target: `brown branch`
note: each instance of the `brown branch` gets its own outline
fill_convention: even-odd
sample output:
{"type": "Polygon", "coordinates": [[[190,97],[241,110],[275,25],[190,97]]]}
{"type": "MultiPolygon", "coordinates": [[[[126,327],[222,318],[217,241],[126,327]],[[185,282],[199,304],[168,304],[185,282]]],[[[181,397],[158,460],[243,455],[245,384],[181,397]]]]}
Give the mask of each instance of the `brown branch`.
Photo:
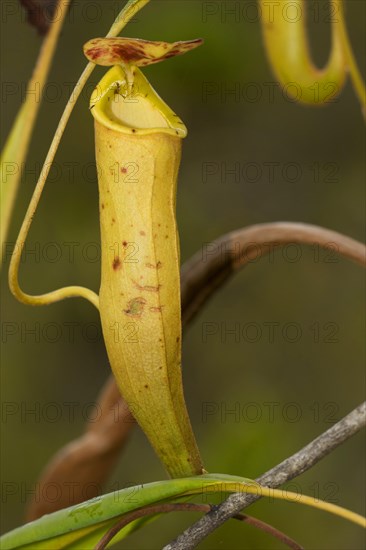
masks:
{"type": "MultiPolygon", "coordinates": [[[[108,379],[99,399],[98,404],[101,416],[98,422],[89,424],[86,434],[67,445],[53,458],[42,474],[38,483],[41,490],[37,492],[38,500],[34,497],[28,509],[27,520],[34,520],[42,515],[83,501],[97,495],[117,461],[120,451],[124,447],[128,435],[134,424],[126,404],[121,398],[112,374],[108,379]],[[53,503],[43,498],[39,501],[39,496],[47,495],[46,486],[56,482],[61,491],[61,498],[53,503]],[[85,492],[86,486],[88,490],[87,496],[85,492]],[[116,408],[119,412],[116,416],[116,408]]],[[[259,252],[262,257],[275,248],[290,243],[317,244],[323,247],[330,247],[343,255],[365,266],[366,257],[364,245],[350,238],[330,230],[311,225],[289,222],[260,224],[228,233],[198,252],[182,266],[181,274],[182,325],[184,330],[212,295],[237,271],[255,259],[259,252]]]]}
{"type": "Polygon", "coordinates": [[[279,540],[290,548],[294,550],[303,550],[303,547],[287,535],[281,531],[275,528],[271,525],[258,519],[248,515],[239,513],[233,516],[233,518],[243,521],[271,535],[279,540]]]}
{"type": "Polygon", "coordinates": [[[294,243],[312,245],[316,244],[323,248],[327,248],[366,267],[366,248],[364,244],[334,231],[312,225],[293,222],[276,222],[278,223],[259,224],[228,233],[211,243],[205,243],[204,247],[183,265],[181,272],[182,318],[183,325],[191,321],[207,301],[235,272],[261,257],[282,246],[294,243]]]}
{"type": "MultiPolygon", "coordinates": [[[[307,471],[320,460],[366,425],[366,401],[345,417],[302,449],[255,480],[264,486],[275,488],[307,471]]],[[[197,522],[184,531],[176,540],[165,546],[163,550],[192,550],[211,533],[234,515],[260,498],[259,496],[242,493],[236,493],[229,496],[227,500],[220,504],[197,522]]]]}
{"type": "MultiPolygon", "coordinates": [[[[104,550],[116,535],[126,526],[130,523],[145,516],[177,511],[196,512],[210,512],[214,507],[208,504],[180,503],[164,503],[162,504],[156,504],[144,507],[124,515],[116,524],[112,526],[102,538],[98,542],[93,550],[104,550]]],[[[279,540],[293,550],[303,550],[303,548],[295,541],[282,532],[270,525],[256,518],[243,514],[236,514],[233,518],[253,526],[271,535],[279,540]]]]}

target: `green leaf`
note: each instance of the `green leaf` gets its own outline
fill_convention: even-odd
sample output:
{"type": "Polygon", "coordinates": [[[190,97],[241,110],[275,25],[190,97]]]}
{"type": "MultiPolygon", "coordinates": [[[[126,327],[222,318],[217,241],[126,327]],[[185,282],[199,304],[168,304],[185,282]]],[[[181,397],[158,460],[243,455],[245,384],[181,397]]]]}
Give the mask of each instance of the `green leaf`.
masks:
{"type": "MultiPolygon", "coordinates": [[[[145,506],[162,501],[169,501],[183,496],[204,493],[212,487],[217,492],[228,492],[239,489],[239,483],[255,483],[247,479],[234,476],[214,475],[205,475],[189,478],[185,478],[156,482],[124,489],[95,498],[81,504],[64,509],[48,515],[14,530],[1,537],[0,541],[2,550],[11,550],[16,548],[40,550],[50,550],[68,548],[71,543],[73,548],[92,547],[92,540],[97,540],[124,514],[145,506]],[[82,546],[76,545],[76,540],[80,543],[82,538],[82,546]]],[[[135,527],[131,524],[122,530],[121,535],[126,536],[135,527]]]]}
{"type": "MultiPolygon", "coordinates": [[[[124,514],[155,503],[174,501],[192,495],[202,495],[203,502],[207,502],[207,493],[245,492],[305,504],[343,517],[362,527],[366,528],[366,521],[362,516],[333,504],[301,494],[297,494],[261,486],[254,481],[247,478],[221,474],[208,474],[200,476],[169,480],[140,485],[104,495],[43,517],[10,532],[0,538],[0,546],[2,550],[26,549],[39,550],[59,550],[67,548],[83,550],[92,549],[96,543],[124,514]]],[[[132,531],[144,524],[147,519],[142,518],[125,526],[113,540],[112,544],[125,537],[132,531]]]]}

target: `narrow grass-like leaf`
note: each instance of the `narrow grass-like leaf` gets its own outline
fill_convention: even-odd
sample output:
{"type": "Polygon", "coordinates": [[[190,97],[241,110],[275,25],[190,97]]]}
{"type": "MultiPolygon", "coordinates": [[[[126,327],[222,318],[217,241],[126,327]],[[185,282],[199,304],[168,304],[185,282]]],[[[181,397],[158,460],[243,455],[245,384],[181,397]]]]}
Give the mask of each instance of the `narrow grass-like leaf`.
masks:
{"type": "MultiPolygon", "coordinates": [[[[25,525],[6,534],[0,540],[2,550],[28,549],[41,550],[58,550],[68,548],[92,548],[93,543],[105,533],[123,514],[157,502],[167,502],[191,495],[201,495],[206,502],[210,493],[217,493],[222,494],[241,491],[304,504],[336,514],[366,528],[366,522],[363,517],[333,504],[329,503],[304,495],[263,487],[251,479],[221,474],[208,474],[187,478],[175,479],[141,485],[107,494],[78,505],[44,516],[38,520],[25,525]]],[[[132,524],[125,526],[114,541],[123,538],[136,526],[132,524]]]]}
{"type": "MultiPolygon", "coordinates": [[[[41,102],[42,92],[46,81],[57,44],[58,38],[71,0],[59,0],[59,9],[42,46],[35,68],[28,86],[29,91],[39,88],[40,94],[27,93],[26,98],[18,113],[3,150],[0,161],[1,187],[1,245],[2,249],[7,236],[12,213],[21,177],[21,166],[26,157],[34,126],[41,102]]],[[[1,254],[0,265],[2,261],[1,254]]]]}

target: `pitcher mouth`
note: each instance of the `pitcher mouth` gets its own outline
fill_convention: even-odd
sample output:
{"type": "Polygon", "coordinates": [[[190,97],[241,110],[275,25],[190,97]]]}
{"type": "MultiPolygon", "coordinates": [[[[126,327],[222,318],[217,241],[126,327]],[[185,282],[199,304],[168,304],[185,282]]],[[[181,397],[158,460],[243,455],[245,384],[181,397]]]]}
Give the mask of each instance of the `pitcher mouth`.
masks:
{"type": "Polygon", "coordinates": [[[181,120],[159,96],[142,73],[137,67],[131,68],[132,74],[127,74],[121,66],[114,66],[107,72],[93,92],[90,102],[90,111],[98,122],[111,129],[125,134],[142,135],[154,133],[163,133],[183,138],[187,136],[187,128],[181,120]]]}

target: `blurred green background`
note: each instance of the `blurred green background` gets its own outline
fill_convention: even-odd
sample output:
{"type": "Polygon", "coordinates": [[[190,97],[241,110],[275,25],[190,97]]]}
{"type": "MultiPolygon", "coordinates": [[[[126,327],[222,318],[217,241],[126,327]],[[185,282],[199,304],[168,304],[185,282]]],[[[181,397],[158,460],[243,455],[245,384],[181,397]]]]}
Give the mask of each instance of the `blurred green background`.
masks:
{"type": "MultiPolygon", "coordinates": [[[[204,46],[185,56],[152,66],[145,71],[156,89],[187,125],[190,133],[184,143],[177,204],[182,261],[225,232],[259,222],[290,220],[319,224],[362,240],[364,233],[364,123],[350,82],[335,102],[321,109],[301,106],[286,99],[276,85],[266,59],[253,2],[205,2],[198,0],[153,0],[124,31],[127,36],[169,40],[205,38],[204,46]],[[240,171],[238,179],[228,172],[236,164],[240,171]],[[269,163],[276,163],[274,179],[269,177],[269,163]]],[[[360,266],[309,247],[298,247],[255,262],[238,275],[211,300],[186,333],[183,352],[184,385],[192,421],[207,470],[254,477],[293,453],[364,400],[364,275],[360,266]],[[269,336],[268,323],[276,323],[273,340],[269,336]],[[294,322],[300,334],[295,342],[291,327],[294,322]],[[227,332],[235,326],[240,332],[238,338],[227,332]]],[[[13,299],[3,276],[2,299],[2,482],[3,488],[2,533],[22,523],[27,491],[32,490],[44,465],[59,448],[82,432],[88,409],[84,406],[93,402],[109,372],[97,313],[87,301],[70,300],[43,308],[26,307],[13,299]],[[68,415],[73,402],[74,419],[68,415]]],[[[70,283],[99,288],[97,183],[93,166],[93,123],[87,106],[91,90],[105,71],[97,68],[69,123],[27,242],[27,255],[19,277],[26,292],[41,293],[70,283]]],[[[62,34],[28,158],[8,241],[14,242],[52,136],[71,88],[85,65],[82,43],[106,32],[123,2],[75,0],[62,34]]],[[[15,116],[42,41],[25,22],[23,13],[14,0],[2,5],[2,137],[3,143],[15,116]]],[[[324,513],[286,503],[262,501],[247,511],[287,532],[308,549],[361,549],[365,543],[362,529],[324,513]]],[[[333,501],[364,514],[364,436],[360,433],[291,485],[292,489],[333,501]]],[[[140,430],[136,429],[105,491],[164,478],[165,473],[140,430]]],[[[233,521],[220,528],[200,546],[204,549],[278,549],[282,545],[252,528],[233,521]]],[[[129,538],[118,548],[149,550],[166,544],[197,516],[181,514],[160,519],[129,538]]],[[[330,44],[327,2],[309,2],[309,32],[312,54],[319,66],[327,60],[330,44]]],[[[364,68],[363,23],[366,3],[346,1],[347,22],[358,63],[364,68]]]]}

